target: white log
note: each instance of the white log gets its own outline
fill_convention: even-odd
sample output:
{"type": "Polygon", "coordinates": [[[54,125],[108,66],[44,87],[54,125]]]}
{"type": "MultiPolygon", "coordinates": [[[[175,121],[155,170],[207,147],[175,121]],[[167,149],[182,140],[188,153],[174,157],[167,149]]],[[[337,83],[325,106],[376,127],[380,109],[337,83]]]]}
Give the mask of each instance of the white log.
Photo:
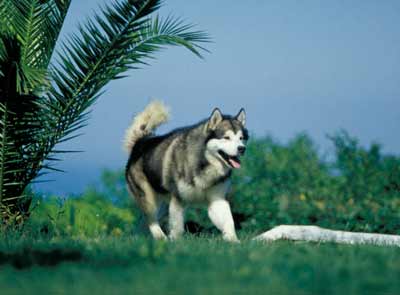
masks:
{"type": "Polygon", "coordinates": [[[327,229],[316,226],[286,225],[280,225],[254,238],[255,240],[264,241],[274,241],[282,239],[287,240],[321,242],[329,242],[351,244],[361,244],[384,245],[400,246],[400,236],[398,235],[379,234],[373,233],[353,232],[334,230],[327,229]]]}

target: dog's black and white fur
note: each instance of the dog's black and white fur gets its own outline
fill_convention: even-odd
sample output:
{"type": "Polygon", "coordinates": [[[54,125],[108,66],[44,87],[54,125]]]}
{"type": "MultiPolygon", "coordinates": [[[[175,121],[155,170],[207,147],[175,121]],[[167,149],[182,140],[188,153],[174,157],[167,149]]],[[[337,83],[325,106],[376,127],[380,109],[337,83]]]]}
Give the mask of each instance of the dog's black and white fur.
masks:
{"type": "Polygon", "coordinates": [[[209,118],[191,126],[177,129],[164,135],[156,136],[152,132],[169,118],[167,108],[160,102],[156,101],[149,104],[144,111],[136,116],[125,137],[125,147],[131,153],[126,167],[126,178],[129,189],[144,213],[152,236],[157,239],[167,238],[157,221],[157,211],[162,200],[169,200],[169,220],[170,238],[174,239],[180,236],[184,230],[184,207],[194,203],[208,205],[208,213],[211,220],[222,233],[224,239],[231,241],[237,241],[234,225],[229,203],[224,199],[229,187],[232,169],[240,168],[240,157],[245,151],[245,145],[249,135],[245,127],[245,113],[242,108],[236,116],[223,115],[219,109],[215,109],[209,118]]]}

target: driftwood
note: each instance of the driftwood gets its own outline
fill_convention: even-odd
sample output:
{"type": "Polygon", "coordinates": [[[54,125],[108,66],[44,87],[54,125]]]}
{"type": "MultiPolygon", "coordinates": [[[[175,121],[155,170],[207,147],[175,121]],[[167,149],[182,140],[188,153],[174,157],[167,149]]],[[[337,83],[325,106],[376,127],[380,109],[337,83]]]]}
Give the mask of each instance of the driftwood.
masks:
{"type": "Polygon", "coordinates": [[[274,241],[283,239],[285,240],[302,241],[323,242],[327,242],[351,244],[362,244],[383,245],[400,246],[400,236],[398,235],[379,234],[373,233],[353,232],[334,230],[327,229],[316,226],[286,225],[280,225],[254,238],[255,240],[264,241],[274,241]]]}

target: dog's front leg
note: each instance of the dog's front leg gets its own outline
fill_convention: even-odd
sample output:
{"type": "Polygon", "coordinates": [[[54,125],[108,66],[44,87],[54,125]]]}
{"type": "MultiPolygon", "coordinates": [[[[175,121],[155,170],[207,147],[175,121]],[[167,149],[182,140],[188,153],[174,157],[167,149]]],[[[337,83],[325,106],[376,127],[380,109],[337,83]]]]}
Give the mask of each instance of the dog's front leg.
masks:
{"type": "Polygon", "coordinates": [[[222,233],[224,239],[230,241],[235,242],[239,242],[235,232],[234,223],[229,203],[225,199],[221,198],[218,198],[211,201],[208,208],[208,214],[210,218],[213,223],[222,233]]]}

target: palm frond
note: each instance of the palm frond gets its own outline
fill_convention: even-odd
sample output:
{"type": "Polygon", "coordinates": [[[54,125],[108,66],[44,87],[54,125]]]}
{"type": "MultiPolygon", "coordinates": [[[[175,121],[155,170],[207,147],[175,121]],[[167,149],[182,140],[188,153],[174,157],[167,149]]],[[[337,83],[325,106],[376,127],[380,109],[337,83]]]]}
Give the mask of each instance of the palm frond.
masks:
{"type": "Polygon", "coordinates": [[[11,12],[10,8],[11,2],[9,1],[3,0],[5,1],[0,1],[0,32],[4,32],[12,29],[9,24],[10,10],[11,12]]]}
{"type": "MultiPolygon", "coordinates": [[[[51,134],[44,136],[44,132],[47,132],[46,125],[47,115],[40,105],[41,98],[30,95],[20,95],[4,103],[0,101],[0,205],[4,205],[9,208],[9,213],[16,213],[20,214],[26,212],[29,207],[29,197],[23,194],[27,186],[38,174],[41,169],[60,171],[49,164],[45,162],[48,155],[48,138],[51,134]],[[8,205],[18,204],[18,207],[12,208],[8,205]]],[[[57,159],[52,158],[52,163],[57,159]]]]}
{"type": "Polygon", "coordinates": [[[29,91],[29,85],[36,79],[40,79],[40,69],[27,68],[21,59],[21,43],[15,34],[9,33],[0,33],[0,67],[2,75],[0,75],[0,206],[0,216],[4,208],[8,208],[8,213],[14,212],[19,213],[23,212],[30,202],[19,202],[25,197],[23,193],[27,185],[36,175],[42,165],[43,147],[47,145],[47,137],[43,137],[45,122],[48,117],[40,105],[43,99],[33,94],[23,94],[29,91]]]}
{"type": "Polygon", "coordinates": [[[2,26],[7,28],[8,33],[14,33],[21,46],[21,55],[20,62],[24,67],[23,72],[25,75],[25,79],[28,83],[22,91],[27,94],[30,91],[38,91],[49,85],[47,77],[47,68],[51,58],[53,51],[71,0],[3,0],[0,5],[0,17],[3,17],[2,26]]]}
{"type": "Polygon", "coordinates": [[[15,148],[14,129],[10,121],[12,117],[7,103],[0,102],[0,204],[3,205],[8,200],[17,198],[21,196],[22,189],[20,188],[24,186],[24,181],[18,176],[24,175],[24,167],[22,167],[21,156],[15,148]]]}
{"type": "Polygon", "coordinates": [[[27,18],[26,25],[26,30],[24,39],[22,60],[26,60],[26,64],[38,68],[47,68],[53,52],[67,12],[70,4],[71,0],[50,0],[46,1],[40,0],[30,0],[31,4],[29,17],[27,18]]]}
{"type": "Polygon", "coordinates": [[[204,49],[199,45],[210,40],[205,33],[193,30],[193,26],[185,23],[177,18],[169,17],[163,20],[157,17],[152,19],[151,15],[161,6],[162,0],[123,0],[103,6],[100,12],[80,26],[78,34],[71,35],[63,45],[56,62],[49,65],[55,45],[71,0],[0,0],[0,215],[6,208],[8,216],[14,212],[23,212],[31,204],[24,191],[34,178],[49,171],[60,171],[53,166],[59,159],[59,154],[70,151],[54,150],[56,144],[79,136],[78,130],[86,125],[91,106],[102,93],[104,86],[112,80],[121,78],[127,70],[143,66],[152,58],[157,51],[167,46],[173,45],[185,47],[199,57],[204,49]],[[21,199],[28,200],[21,203],[15,202],[21,199]]]}
{"type": "Polygon", "coordinates": [[[39,67],[39,66],[46,67],[49,63],[54,46],[59,34],[71,1],[72,0],[2,0],[2,4],[0,4],[0,14],[8,29],[16,33],[22,45],[22,61],[27,63],[27,65],[39,67]]]}
{"type": "Polygon", "coordinates": [[[59,65],[53,67],[52,76],[55,83],[49,98],[49,106],[55,115],[54,127],[59,129],[59,137],[54,139],[56,142],[83,126],[87,118],[89,108],[98,97],[102,88],[110,81],[121,77],[121,74],[132,68],[138,67],[146,63],[148,59],[154,57],[154,53],[166,45],[179,45],[187,48],[201,58],[200,51],[204,49],[198,44],[209,41],[208,36],[202,31],[190,31],[194,26],[185,24],[181,20],[170,17],[163,21],[157,17],[152,21],[149,15],[161,6],[161,0],[127,0],[120,2],[115,2],[102,8],[101,14],[96,14],[93,20],[89,20],[79,28],[79,34],[72,35],[64,44],[59,56],[59,65]]]}

